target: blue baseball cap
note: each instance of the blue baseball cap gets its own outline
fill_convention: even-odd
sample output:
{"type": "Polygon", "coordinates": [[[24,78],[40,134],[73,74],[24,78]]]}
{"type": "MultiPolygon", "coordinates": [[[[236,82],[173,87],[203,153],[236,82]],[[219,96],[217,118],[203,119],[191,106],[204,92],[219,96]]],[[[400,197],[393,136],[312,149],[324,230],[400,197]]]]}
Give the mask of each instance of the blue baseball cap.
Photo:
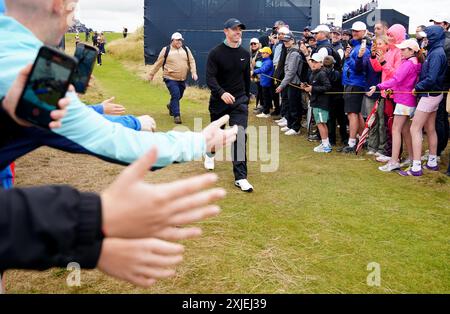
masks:
{"type": "Polygon", "coordinates": [[[224,23],[224,28],[227,29],[233,28],[237,26],[238,26],[243,30],[247,29],[246,28],[246,26],[237,19],[236,18],[232,18],[228,20],[224,23]]]}

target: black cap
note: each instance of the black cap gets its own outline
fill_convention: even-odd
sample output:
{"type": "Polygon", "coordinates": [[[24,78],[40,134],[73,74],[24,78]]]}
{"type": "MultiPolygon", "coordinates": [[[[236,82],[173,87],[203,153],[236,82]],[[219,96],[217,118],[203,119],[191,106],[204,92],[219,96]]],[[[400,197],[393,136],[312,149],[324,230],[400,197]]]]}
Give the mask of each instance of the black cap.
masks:
{"type": "Polygon", "coordinates": [[[235,18],[231,18],[225,22],[224,27],[226,29],[233,28],[237,26],[238,26],[243,30],[247,29],[246,28],[246,26],[237,19],[235,18]]]}
{"type": "Polygon", "coordinates": [[[348,35],[352,36],[352,31],[347,29],[343,31],[342,34],[344,35],[348,35]]]}
{"type": "Polygon", "coordinates": [[[295,37],[293,33],[291,32],[287,34],[286,34],[282,40],[282,41],[287,42],[291,40],[295,40],[295,37]]]}
{"type": "Polygon", "coordinates": [[[311,31],[311,27],[310,26],[306,26],[304,29],[304,31],[308,31],[306,30],[311,31]]]}

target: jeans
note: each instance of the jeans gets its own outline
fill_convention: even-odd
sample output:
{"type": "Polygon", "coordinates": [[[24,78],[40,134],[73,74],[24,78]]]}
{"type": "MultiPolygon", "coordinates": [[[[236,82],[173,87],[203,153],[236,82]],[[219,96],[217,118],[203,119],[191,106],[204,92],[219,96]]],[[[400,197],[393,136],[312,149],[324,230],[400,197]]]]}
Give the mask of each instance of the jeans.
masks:
{"type": "Polygon", "coordinates": [[[176,81],[168,79],[164,79],[164,81],[169,91],[171,96],[170,103],[170,108],[171,112],[174,117],[179,117],[180,115],[180,102],[183,97],[185,89],[186,89],[186,85],[185,81],[176,81]]]}

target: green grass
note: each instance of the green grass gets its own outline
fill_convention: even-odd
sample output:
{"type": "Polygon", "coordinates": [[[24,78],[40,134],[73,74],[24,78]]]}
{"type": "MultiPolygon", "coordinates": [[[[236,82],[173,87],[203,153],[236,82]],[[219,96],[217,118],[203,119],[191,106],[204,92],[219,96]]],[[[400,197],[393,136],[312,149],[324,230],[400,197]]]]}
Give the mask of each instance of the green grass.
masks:
{"type": "MultiPolygon", "coordinates": [[[[442,175],[428,175],[420,179],[403,178],[395,174],[380,173],[375,162],[355,157],[348,157],[335,153],[329,156],[317,156],[311,151],[314,145],[301,138],[281,138],[280,169],[274,173],[260,173],[258,163],[250,163],[250,181],[255,184],[256,193],[249,195],[238,192],[233,188],[230,163],[221,163],[218,170],[223,185],[229,190],[230,195],[222,204],[225,213],[214,223],[206,224],[206,233],[211,238],[192,250],[205,260],[202,267],[180,279],[180,286],[175,287],[174,291],[193,292],[445,292],[450,292],[450,232],[448,227],[450,222],[450,190],[447,179],[442,175]],[[382,287],[377,290],[366,286],[367,266],[369,262],[378,262],[382,268],[382,287]]],[[[105,58],[105,66],[97,69],[95,74],[106,94],[113,94],[134,113],[153,113],[163,130],[169,130],[173,125],[164,108],[169,96],[164,88],[152,87],[109,58],[105,58]]],[[[183,103],[183,118],[191,129],[194,117],[201,117],[207,123],[207,104],[186,100],[183,103]]],[[[263,125],[252,118],[251,125],[263,125]]]]}
{"type": "MultiPolygon", "coordinates": [[[[85,273],[82,288],[74,290],[65,287],[60,271],[52,271],[32,277],[36,285],[44,280],[48,283],[44,292],[93,293],[127,292],[166,293],[450,293],[450,180],[442,174],[427,173],[423,178],[403,178],[395,174],[384,174],[377,170],[378,164],[370,159],[333,153],[325,156],[312,153],[313,145],[302,137],[280,137],[280,169],[273,173],[260,173],[260,163],[249,162],[249,181],[255,185],[255,194],[243,194],[234,188],[230,161],[218,163],[216,171],[220,177],[219,185],[227,189],[229,195],[221,204],[223,212],[219,217],[203,224],[204,237],[187,243],[187,256],[176,278],[158,283],[153,289],[140,290],[97,274],[85,273]],[[366,284],[367,264],[377,262],[381,267],[381,287],[370,287],[366,284]]],[[[95,69],[96,89],[85,97],[94,102],[113,94],[133,114],[152,114],[157,120],[159,129],[165,131],[174,127],[166,108],[168,94],[164,87],[145,82],[118,61],[106,55],[103,66],[95,69]]],[[[166,181],[204,172],[201,162],[171,166],[152,175],[153,181],[166,181]]],[[[182,110],[184,123],[192,129],[194,118],[201,117],[206,125],[208,117],[207,102],[196,99],[183,99],[182,110]]],[[[251,114],[250,125],[270,125],[270,123],[257,120],[251,114]]],[[[14,290],[14,285],[11,292],[40,292],[36,287],[14,290]]]]}
{"type": "MultiPolygon", "coordinates": [[[[230,195],[223,203],[224,214],[217,222],[206,225],[206,233],[214,238],[204,243],[214,247],[194,248],[195,253],[205,257],[204,268],[181,279],[181,291],[210,292],[444,292],[450,292],[450,233],[448,228],[450,221],[450,190],[447,178],[442,175],[428,175],[421,179],[406,179],[394,174],[379,173],[376,162],[355,157],[348,157],[335,153],[330,156],[318,156],[311,152],[314,145],[300,138],[281,138],[281,166],[276,173],[264,174],[259,172],[258,163],[250,163],[250,179],[255,185],[256,193],[249,195],[238,193],[232,187],[232,176],[229,163],[221,163],[218,171],[222,179],[221,185],[228,188],[230,195]],[[374,289],[366,286],[367,266],[371,262],[379,262],[382,270],[382,287],[374,289]]],[[[105,58],[105,66],[97,69],[95,74],[107,94],[114,94],[136,114],[151,113],[156,117],[163,129],[167,130],[173,126],[165,107],[169,96],[164,88],[151,87],[112,59],[105,58]]],[[[183,101],[183,118],[192,129],[193,117],[201,117],[207,122],[207,104],[188,100],[183,101]]],[[[257,125],[262,123],[252,119],[250,124],[257,125]]]]}

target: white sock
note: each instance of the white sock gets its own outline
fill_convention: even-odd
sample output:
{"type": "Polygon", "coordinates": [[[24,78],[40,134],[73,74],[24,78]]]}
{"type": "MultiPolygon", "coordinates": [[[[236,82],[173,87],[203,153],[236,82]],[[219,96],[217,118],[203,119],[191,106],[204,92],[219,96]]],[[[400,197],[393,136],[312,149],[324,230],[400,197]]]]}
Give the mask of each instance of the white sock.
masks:
{"type": "Polygon", "coordinates": [[[428,166],[432,167],[436,167],[437,165],[437,156],[435,155],[429,155],[428,164],[428,166]]]}
{"type": "Polygon", "coordinates": [[[349,146],[353,148],[355,145],[356,147],[356,139],[349,139],[349,146]]]}
{"type": "Polygon", "coordinates": [[[414,160],[413,163],[412,169],[411,169],[412,171],[417,172],[421,170],[422,169],[422,165],[420,160],[414,160]]]}
{"type": "Polygon", "coordinates": [[[327,139],[323,139],[322,142],[323,146],[325,147],[329,147],[330,145],[329,138],[325,138],[327,139]]]}

